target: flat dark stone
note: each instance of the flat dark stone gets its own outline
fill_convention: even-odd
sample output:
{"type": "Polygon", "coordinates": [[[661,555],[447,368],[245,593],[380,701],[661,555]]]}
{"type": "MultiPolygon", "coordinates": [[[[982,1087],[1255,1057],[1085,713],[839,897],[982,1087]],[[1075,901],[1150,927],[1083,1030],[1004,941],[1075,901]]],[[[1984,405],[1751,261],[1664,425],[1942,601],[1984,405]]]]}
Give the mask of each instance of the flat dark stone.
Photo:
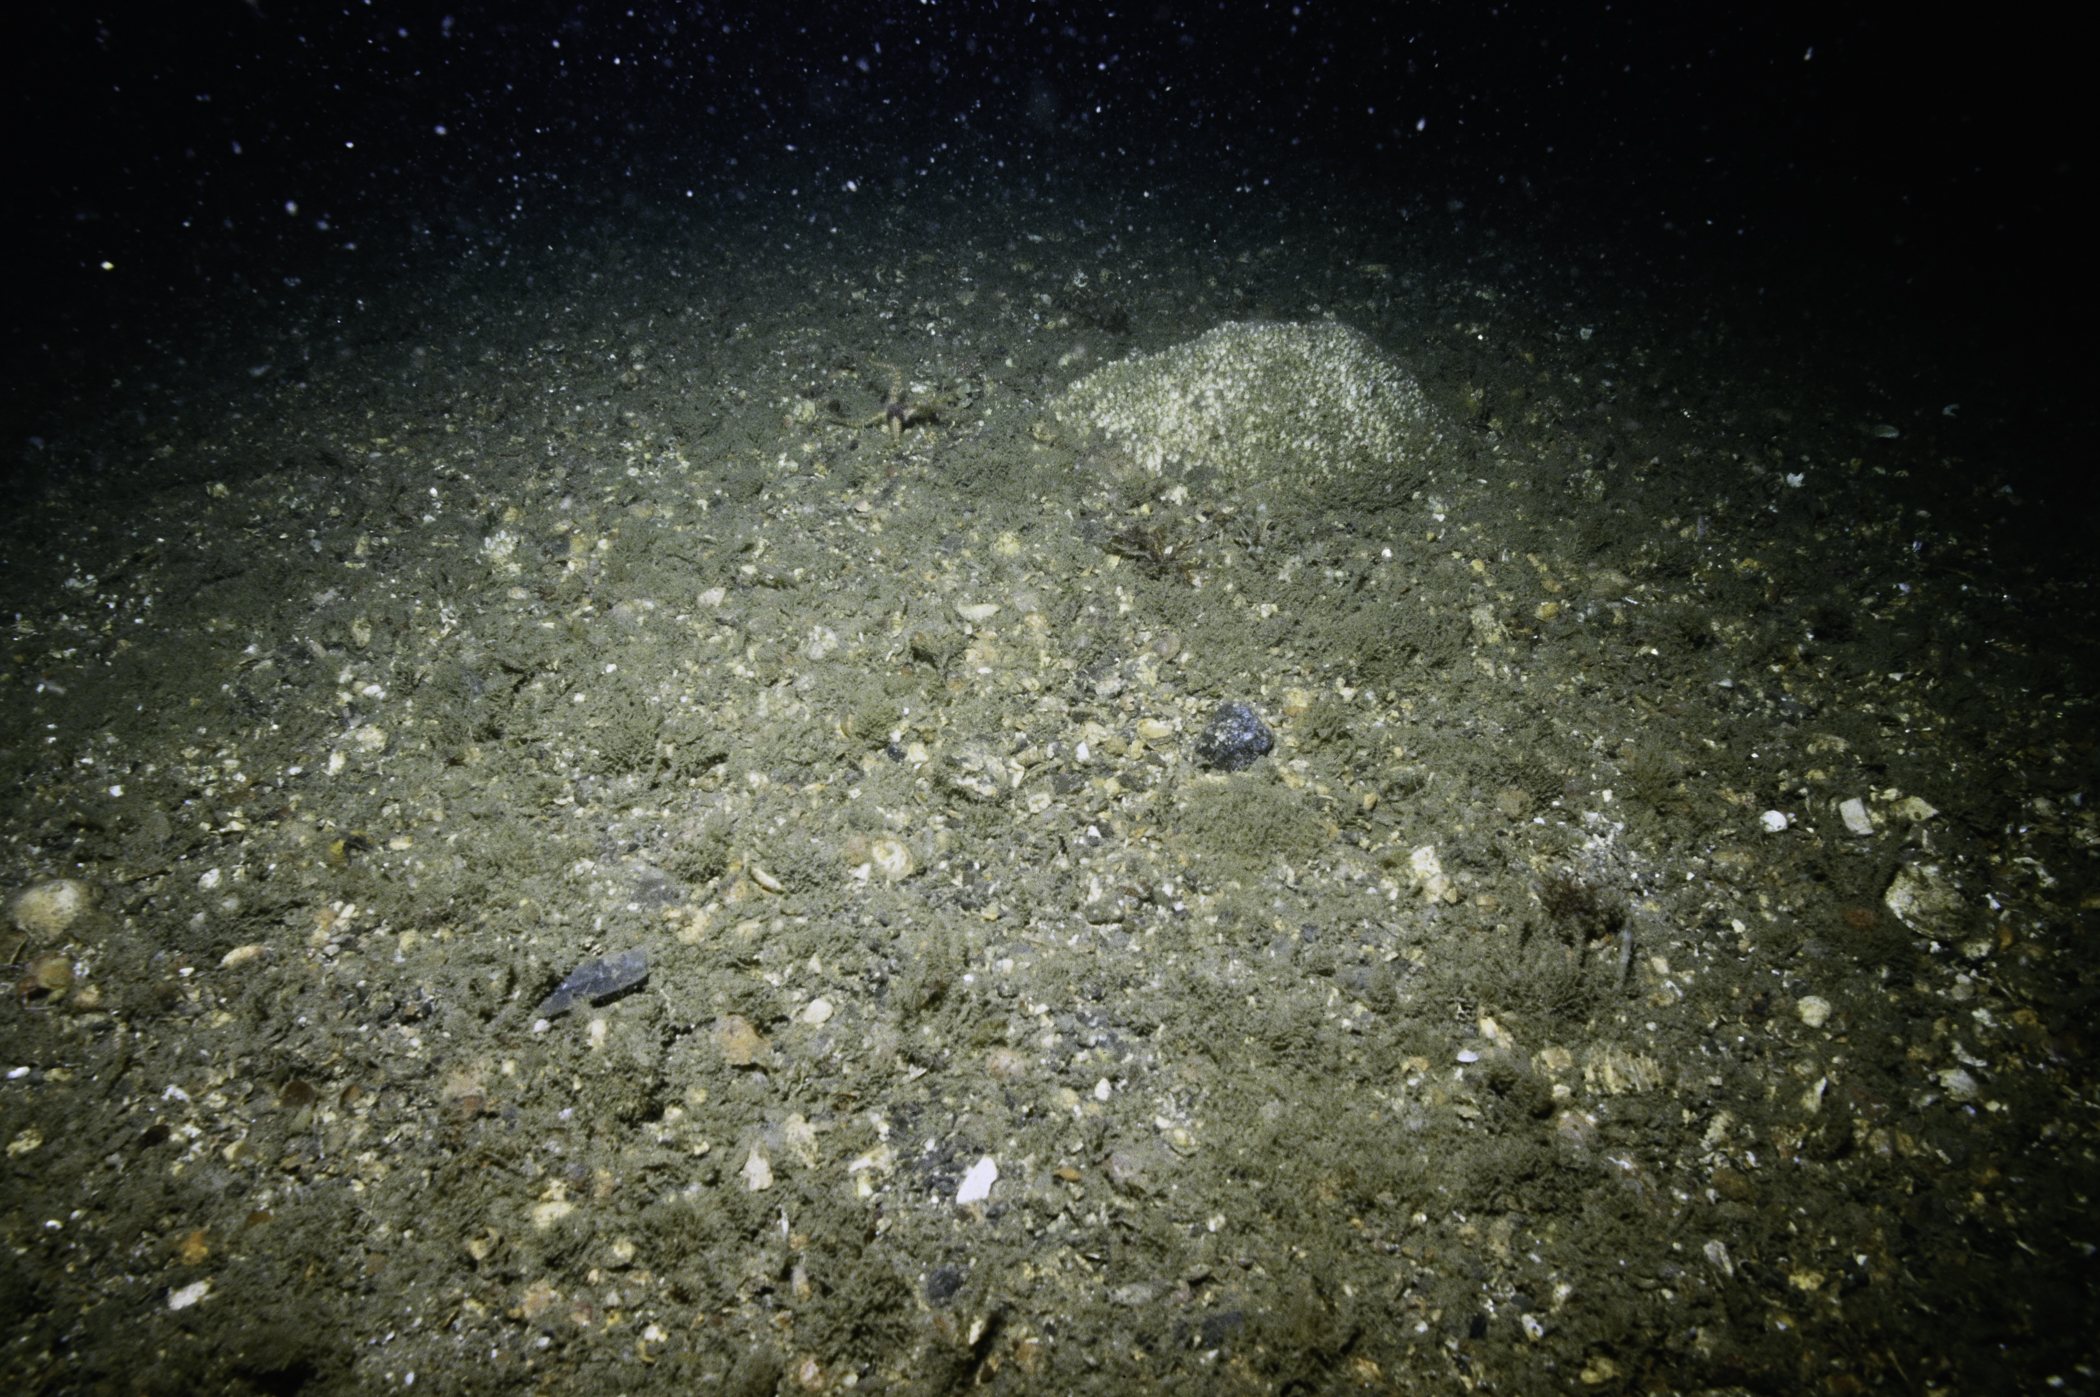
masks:
{"type": "Polygon", "coordinates": [[[551,1018],[566,1011],[578,1003],[601,999],[639,983],[649,973],[646,948],[635,948],[616,955],[583,963],[571,972],[539,1006],[536,1012],[539,1017],[551,1018]]]}

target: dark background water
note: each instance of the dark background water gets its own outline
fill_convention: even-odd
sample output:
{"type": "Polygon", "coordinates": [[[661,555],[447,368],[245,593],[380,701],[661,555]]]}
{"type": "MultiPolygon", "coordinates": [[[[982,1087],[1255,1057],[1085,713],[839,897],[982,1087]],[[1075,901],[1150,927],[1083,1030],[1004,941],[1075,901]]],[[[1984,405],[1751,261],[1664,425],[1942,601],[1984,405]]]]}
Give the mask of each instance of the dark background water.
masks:
{"type": "Polygon", "coordinates": [[[937,184],[973,201],[1047,195],[1096,220],[1120,198],[1158,222],[1185,210],[1170,191],[1240,192],[1247,210],[1330,198],[1394,212],[1471,210],[1515,236],[1667,259],[1778,316],[1876,326],[2020,385],[2031,472],[2055,470],[2081,431],[2075,343],[2088,289],[2071,210],[2085,179],[2070,46],[2036,19],[1848,6],[1122,4],[298,4],[212,0],[194,5],[24,6],[9,20],[17,272],[9,281],[11,435],[40,434],[68,382],[95,378],[159,316],[229,283],[289,290],[385,284],[415,258],[597,218],[639,242],[757,218],[823,226],[884,190],[937,184]]]}

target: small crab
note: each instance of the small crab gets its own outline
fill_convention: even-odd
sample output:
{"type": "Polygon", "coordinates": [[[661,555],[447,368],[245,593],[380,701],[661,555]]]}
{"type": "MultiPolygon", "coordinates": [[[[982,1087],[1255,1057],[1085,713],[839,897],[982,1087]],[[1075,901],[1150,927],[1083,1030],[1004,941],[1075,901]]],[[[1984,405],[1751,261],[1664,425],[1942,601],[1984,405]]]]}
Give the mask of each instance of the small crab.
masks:
{"type": "Polygon", "coordinates": [[[64,999],[74,982],[74,969],[70,958],[62,954],[52,953],[35,957],[19,967],[21,974],[14,987],[19,1007],[26,1009],[38,1006],[52,1006],[64,999]]]}
{"type": "Polygon", "coordinates": [[[1134,525],[1110,535],[1104,547],[1107,552],[1136,563],[1148,576],[1159,578],[1172,574],[1193,587],[1197,581],[1193,565],[1182,552],[1188,541],[1176,536],[1166,524],[1134,525]]]}
{"type": "Polygon", "coordinates": [[[962,406],[962,393],[959,387],[939,392],[914,384],[914,396],[905,397],[902,371],[885,364],[892,372],[891,388],[881,410],[865,418],[851,419],[840,414],[834,404],[830,425],[860,429],[881,426],[893,442],[900,442],[906,427],[935,424],[941,413],[962,406]]]}

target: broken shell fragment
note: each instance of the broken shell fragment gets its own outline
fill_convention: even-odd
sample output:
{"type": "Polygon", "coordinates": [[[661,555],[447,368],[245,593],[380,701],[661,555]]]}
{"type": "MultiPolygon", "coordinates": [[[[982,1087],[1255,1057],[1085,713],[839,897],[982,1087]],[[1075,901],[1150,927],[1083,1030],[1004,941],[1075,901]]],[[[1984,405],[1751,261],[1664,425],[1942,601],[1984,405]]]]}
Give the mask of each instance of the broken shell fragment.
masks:
{"type": "Polygon", "coordinates": [[[723,1054],[726,1063],[735,1068],[771,1061],[770,1047],[766,1040],[746,1018],[732,1014],[717,1020],[711,1030],[712,1037],[723,1054]]]}

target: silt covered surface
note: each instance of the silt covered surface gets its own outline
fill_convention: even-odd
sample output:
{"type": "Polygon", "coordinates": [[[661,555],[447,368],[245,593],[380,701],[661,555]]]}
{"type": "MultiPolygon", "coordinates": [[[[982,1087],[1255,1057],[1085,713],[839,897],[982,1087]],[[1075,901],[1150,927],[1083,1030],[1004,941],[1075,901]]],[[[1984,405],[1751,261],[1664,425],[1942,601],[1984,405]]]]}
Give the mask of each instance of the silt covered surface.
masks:
{"type": "Polygon", "coordinates": [[[2090,649],[2053,611],[2085,578],[2019,571],[2024,504],[1994,473],[1987,432],[1693,294],[1647,298],[1467,229],[1314,218],[1076,236],[1073,204],[1024,197],[972,217],[901,196],[790,252],[717,227],[634,241],[588,226],[546,228],[506,265],[408,261],[393,296],[198,319],[182,370],[148,343],[148,372],[84,408],[7,537],[8,666],[0,691],[6,887],[76,879],[93,905],[21,932],[18,962],[62,954],[69,983],[29,982],[0,1015],[8,1382],[18,1390],[507,1391],[1378,1391],[1457,1383],[1510,1392],[1979,1390],[2088,1379],[2091,1062],[2084,1037],[2095,883],[2090,649]],[[1090,373],[1128,395],[1248,324],[1377,368],[1407,447],[1286,374],[1193,438],[1058,411],[1090,373]],[[1206,723],[1244,703],[1274,739],[1240,770],[1199,758],[1206,723]],[[534,1010],[589,961],[647,972],[540,1022],[534,1010]]]}

